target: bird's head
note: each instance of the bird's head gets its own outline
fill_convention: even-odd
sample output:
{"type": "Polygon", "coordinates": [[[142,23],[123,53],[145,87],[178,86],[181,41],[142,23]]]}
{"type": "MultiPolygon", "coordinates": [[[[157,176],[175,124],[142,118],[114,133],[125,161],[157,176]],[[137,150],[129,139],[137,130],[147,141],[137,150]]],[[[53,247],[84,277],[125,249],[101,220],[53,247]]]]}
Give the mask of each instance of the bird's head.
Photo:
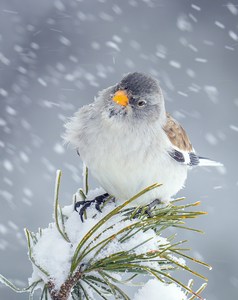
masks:
{"type": "Polygon", "coordinates": [[[127,74],[118,84],[117,84],[101,92],[101,99],[103,99],[106,106],[106,110],[109,118],[113,118],[119,120],[125,120],[135,122],[143,119],[148,120],[161,120],[165,117],[164,100],[158,81],[150,76],[137,72],[127,74]]]}

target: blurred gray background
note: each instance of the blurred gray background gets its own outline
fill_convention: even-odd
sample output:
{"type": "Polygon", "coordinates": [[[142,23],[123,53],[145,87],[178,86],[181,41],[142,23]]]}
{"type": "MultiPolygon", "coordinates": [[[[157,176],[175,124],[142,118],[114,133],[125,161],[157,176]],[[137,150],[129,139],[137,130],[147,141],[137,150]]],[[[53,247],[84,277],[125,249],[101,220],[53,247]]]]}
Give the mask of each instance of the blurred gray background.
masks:
{"type": "MultiPolygon", "coordinates": [[[[61,204],[71,203],[72,195],[81,185],[82,166],[79,158],[75,152],[62,146],[61,136],[65,119],[84,104],[91,102],[98,91],[118,81],[124,73],[137,70],[151,74],[159,79],[166,99],[167,110],[185,126],[198,153],[224,163],[225,168],[197,168],[191,171],[186,187],[178,196],[186,196],[188,202],[201,200],[201,209],[209,212],[208,216],[202,217],[188,224],[205,231],[204,235],[180,231],[178,239],[189,239],[188,245],[193,247],[192,254],[214,266],[212,271],[192,266],[210,279],[204,295],[208,300],[237,299],[238,289],[238,239],[237,235],[238,191],[237,152],[238,136],[238,1],[229,2],[218,0],[131,0],[127,1],[91,0],[0,0],[0,204],[0,272],[20,286],[25,286],[31,273],[31,266],[26,254],[26,244],[23,231],[24,226],[33,231],[46,226],[52,219],[53,194],[56,168],[63,171],[61,188],[61,204]]],[[[26,295],[17,295],[0,285],[0,299],[27,299],[26,295]]],[[[184,282],[191,277],[179,272],[184,282]]],[[[202,282],[197,279],[196,288],[202,282]]]]}

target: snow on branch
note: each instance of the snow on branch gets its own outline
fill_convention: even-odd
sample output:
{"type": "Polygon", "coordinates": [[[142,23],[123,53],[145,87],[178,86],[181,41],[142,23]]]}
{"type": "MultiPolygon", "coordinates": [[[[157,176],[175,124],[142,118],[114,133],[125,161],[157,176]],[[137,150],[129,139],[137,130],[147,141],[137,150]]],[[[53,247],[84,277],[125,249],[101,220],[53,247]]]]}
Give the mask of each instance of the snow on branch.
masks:
{"type": "Polygon", "coordinates": [[[132,286],[137,279],[144,275],[147,281],[135,294],[133,300],[140,300],[148,297],[152,300],[173,300],[202,299],[200,294],[207,284],[203,284],[195,293],[192,288],[192,281],[187,285],[179,281],[174,275],[174,270],[181,269],[199,277],[206,281],[205,277],[189,268],[186,263],[188,259],[211,269],[209,265],[195,259],[184,253],[183,245],[186,241],[174,242],[174,236],[165,238],[161,235],[165,229],[171,227],[199,231],[195,229],[186,227],[184,220],[206,214],[200,211],[195,211],[191,208],[198,206],[199,202],[185,205],[177,205],[182,199],[175,200],[166,205],[161,204],[152,210],[152,217],[145,213],[145,207],[135,208],[127,206],[145,193],[153,189],[160,188],[160,184],[155,184],[145,189],[130,199],[118,206],[109,199],[102,209],[102,213],[95,212],[94,207],[89,207],[83,223],[74,208],[75,201],[92,199],[103,193],[102,189],[88,190],[88,172],[85,168],[84,188],[79,190],[73,197],[74,201],[71,205],[61,208],[59,204],[59,191],[61,175],[61,171],[57,171],[57,175],[55,189],[54,222],[49,224],[48,228],[40,229],[36,234],[25,229],[28,246],[28,255],[33,267],[33,272],[29,282],[29,287],[20,290],[0,274],[0,281],[17,292],[28,292],[32,300],[36,289],[41,289],[41,299],[45,300],[50,298],[54,300],[105,299],[130,299],[123,286],[132,286]]]}

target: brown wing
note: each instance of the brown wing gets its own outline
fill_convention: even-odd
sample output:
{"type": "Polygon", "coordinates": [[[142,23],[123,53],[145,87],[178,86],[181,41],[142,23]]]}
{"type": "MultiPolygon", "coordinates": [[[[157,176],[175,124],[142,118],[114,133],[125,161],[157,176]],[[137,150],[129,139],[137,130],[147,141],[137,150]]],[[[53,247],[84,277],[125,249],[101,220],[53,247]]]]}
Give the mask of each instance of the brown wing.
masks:
{"type": "Polygon", "coordinates": [[[193,149],[192,145],[185,131],[181,125],[167,113],[167,121],[164,127],[164,131],[165,131],[169,139],[174,146],[183,151],[191,152],[193,149]]]}

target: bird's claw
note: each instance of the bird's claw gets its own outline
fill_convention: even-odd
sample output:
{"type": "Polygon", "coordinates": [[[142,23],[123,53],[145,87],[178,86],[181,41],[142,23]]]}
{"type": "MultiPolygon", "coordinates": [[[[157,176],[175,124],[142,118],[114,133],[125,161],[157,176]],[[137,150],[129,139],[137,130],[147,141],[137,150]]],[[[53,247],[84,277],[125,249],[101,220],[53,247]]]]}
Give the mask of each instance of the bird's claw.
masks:
{"type": "Polygon", "coordinates": [[[160,205],[162,203],[160,199],[156,199],[150,203],[147,207],[145,211],[145,212],[149,218],[152,218],[153,216],[152,211],[154,207],[155,209],[156,205],[160,205]]]}
{"type": "MultiPolygon", "coordinates": [[[[77,208],[76,210],[79,214],[82,222],[84,221],[83,217],[86,210],[91,204],[91,203],[93,200],[91,201],[80,201],[82,206],[78,212],[77,208]]],[[[80,208],[80,205],[79,206],[80,208]]]]}
{"type": "Polygon", "coordinates": [[[96,202],[95,206],[96,210],[100,212],[101,214],[102,212],[102,211],[100,207],[101,202],[100,204],[100,202],[96,202]]]}
{"type": "Polygon", "coordinates": [[[102,212],[100,205],[103,204],[109,195],[110,194],[106,193],[99,196],[95,197],[96,198],[92,200],[88,200],[80,201],[76,202],[74,208],[79,214],[82,222],[84,221],[84,219],[83,217],[85,212],[87,208],[91,206],[91,204],[94,204],[95,202],[95,209],[100,212],[102,212]]]}
{"type": "Polygon", "coordinates": [[[143,207],[139,208],[137,212],[135,213],[134,218],[137,218],[143,215],[147,215],[148,218],[152,218],[153,216],[153,215],[152,211],[155,206],[161,204],[161,200],[160,199],[156,199],[149,204],[143,207]]]}

